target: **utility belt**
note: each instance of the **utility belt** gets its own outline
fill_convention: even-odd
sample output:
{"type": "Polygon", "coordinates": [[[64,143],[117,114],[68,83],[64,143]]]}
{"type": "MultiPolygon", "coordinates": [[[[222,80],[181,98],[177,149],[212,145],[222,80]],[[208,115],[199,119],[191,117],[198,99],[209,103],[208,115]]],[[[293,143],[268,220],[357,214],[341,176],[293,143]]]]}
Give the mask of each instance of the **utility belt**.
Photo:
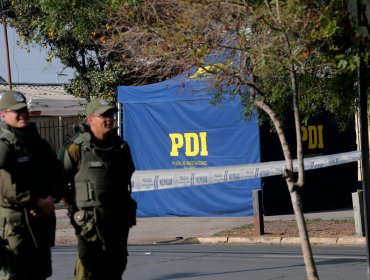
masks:
{"type": "Polygon", "coordinates": [[[45,247],[54,247],[56,222],[55,214],[51,215],[41,215],[37,217],[32,216],[27,208],[19,208],[15,209],[0,207],[0,236],[3,243],[3,247],[17,255],[20,255],[29,251],[32,247],[36,248],[45,247]]]}
{"type": "Polygon", "coordinates": [[[73,221],[77,234],[82,238],[88,242],[100,241],[103,249],[106,250],[114,250],[120,248],[119,244],[126,243],[127,239],[127,235],[129,228],[129,220],[126,212],[124,208],[109,208],[96,207],[92,208],[87,208],[76,211],[73,215],[73,221]]]}

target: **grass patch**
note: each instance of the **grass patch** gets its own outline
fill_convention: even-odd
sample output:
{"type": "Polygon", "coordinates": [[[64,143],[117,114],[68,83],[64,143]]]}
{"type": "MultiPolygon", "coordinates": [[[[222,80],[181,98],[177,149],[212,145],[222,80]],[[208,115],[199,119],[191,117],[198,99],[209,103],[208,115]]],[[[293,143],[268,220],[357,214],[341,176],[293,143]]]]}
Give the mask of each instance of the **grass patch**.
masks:
{"type": "MultiPolygon", "coordinates": [[[[331,220],[316,218],[314,219],[306,219],[306,222],[310,236],[325,236],[329,237],[336,236],[352,236],[354,233],[354,218],[330,219],[331,220]]],[[[264,221],[264,231],[265,235],[276,236],[298,236],[297,224],[295,220],[283,220],[279,221],[264,221]]],[[[248,237],[255,236],[253,223],[249,223],[241,226],[221,231],[213,235],[215,237],[226,236],[239,237],[248,237]]]]}
{"type": "Polygon", "coordinates": [[[336,219],[325,220],[318,218],[314,218],[316,219],[306,219],[306,224],[319,224],[323,222],[326,222],[334,224],[345,224],[349,223],[350,224],[354,224],[354,218],[336,219]]]}
{"type": "Polygon", "coordinates": [[[213,236],[217,237],[218,236],[225,236],[234,235],[239,233],[252,232],[254,229],[254,224],[247,224],[239,227],[237,227],[230,229],[224,230],[220,232],[213,235],[213,236]]]}

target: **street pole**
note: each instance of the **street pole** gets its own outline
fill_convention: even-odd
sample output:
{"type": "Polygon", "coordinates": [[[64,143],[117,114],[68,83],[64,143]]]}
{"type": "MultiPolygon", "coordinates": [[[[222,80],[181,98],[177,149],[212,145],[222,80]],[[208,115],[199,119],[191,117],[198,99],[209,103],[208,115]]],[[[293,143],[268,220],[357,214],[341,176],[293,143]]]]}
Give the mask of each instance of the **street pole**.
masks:
{"type": "Polygon", "coordinates": [[[3,0],[0,0],[1,8],[1,16],[3,25],[4,33],[4,41],[6,53],[7,66],[8,78],[8,82],[9,90],[12,90],[12,86],[11,71],[9,55],[8,41],[7,28],[5,14],[3,4],[3,0]]]}
{"type": "Polygon", "coordinates": [[[370,187],[369,172],[369,148],[368,127],[367,92],[366,67],[364,67],[364,63],[362,62],[358,70],[358,75],[359,81],[358,86],[358,90],[360,106],[359,110],[360,118],[360,129],[361,155],[362,177],[362,184],[364,204],[365,230],[367,254],[367,267],[368,279],[370,280],[370,255],[369,251],[370,237],[370,217],[369,213],[370,201],[370,192],[368,188],[370,187]]]}
{"type": "MultiPolygon", "coordinates": [[[[370,205],[370,193],[369,186],[370,188],[369,167],[369,147],[368,124],[368,98],[367,93],[369,85],[367,77],[367,67],[361,54],[364,49],[364,43],[361,39],[358,47],[360,56],[360,64],[358,70],[358,88],[359,104],[360,124],[359,128],[360,132],[361,158],[362,174],[363,203],[364,207],[365,229],[367,260],[367,279],[370,280],[370,254],[369,250],[370,238],[370,215],[369,211],[370,205]]],[[[362,0],[357,0],[357,19],[358,27],[364,26],[367,30],[369,37],[369,21],[367,20],[365,12],[366,6],[362,4],[362,0]]]]}

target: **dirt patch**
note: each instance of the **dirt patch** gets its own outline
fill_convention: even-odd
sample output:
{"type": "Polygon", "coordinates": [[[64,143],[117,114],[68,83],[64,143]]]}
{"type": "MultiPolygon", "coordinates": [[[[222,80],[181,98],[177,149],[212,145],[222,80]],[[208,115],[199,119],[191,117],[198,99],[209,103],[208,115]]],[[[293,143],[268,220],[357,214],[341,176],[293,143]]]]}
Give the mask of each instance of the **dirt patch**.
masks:
{"type": "MultiPolygon", "coordinates": [[[[314,219],[306,221],[308,231],[310,237],[334,237],[355,236],[355,228],[354,219],[329,220],[314,219]]],[[[299,237],[297,226],[295,220],[289,221],[268,221],[264,222],[264,236],[296,237],[299,237]]],[[[243,226],[234,228],[220,232],[213,236],[245,237],[251,237],[255,236],[253,224],[248,224],[243,226]]]]}
{"type": "Polygon", "coordinates": [[[77,244],[75,243],[77,242],[73,227],[68,219],[57,219],[56,226],[57,231],[56,235],[56,239],[55,241],[57,245],[77,244]]]}
{"type": "Polygon", "coordinates": [[[70,222],[69,220],[59,220],[57,219],[56,225],[56,229],[59,230],[72,229],[73,227],[70,222]]]}

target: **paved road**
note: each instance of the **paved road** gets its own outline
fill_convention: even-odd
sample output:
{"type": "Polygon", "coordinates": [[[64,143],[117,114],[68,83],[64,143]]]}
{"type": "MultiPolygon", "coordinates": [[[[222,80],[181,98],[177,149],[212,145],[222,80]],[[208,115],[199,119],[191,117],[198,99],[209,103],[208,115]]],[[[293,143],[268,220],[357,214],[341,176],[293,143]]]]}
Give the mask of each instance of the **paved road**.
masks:
{"type": "MultiPolygon", "coordinates": [[[[255,280],[278,279],[291,280],[306,279],[306,274],[299,246],[266,246],[244,245],[201,245],[138,245],[129,247],[130,256],[127,270],[124,275],[124,280],[166,280],[172,279],[191,280],[195,279],[208,280],[240,280],[251,279],[255,280]]],[[[314,255],[320,279],[331,280],[361,280],[366,279],[366,257],[365,248],[353,247],[340,247],[313,247],[314,255]]],[[[53,251],[54,271],[53,280],[66,280],[73,279],[73,265],[76,247],[72,246],[56,247],[53,251]]]]}

